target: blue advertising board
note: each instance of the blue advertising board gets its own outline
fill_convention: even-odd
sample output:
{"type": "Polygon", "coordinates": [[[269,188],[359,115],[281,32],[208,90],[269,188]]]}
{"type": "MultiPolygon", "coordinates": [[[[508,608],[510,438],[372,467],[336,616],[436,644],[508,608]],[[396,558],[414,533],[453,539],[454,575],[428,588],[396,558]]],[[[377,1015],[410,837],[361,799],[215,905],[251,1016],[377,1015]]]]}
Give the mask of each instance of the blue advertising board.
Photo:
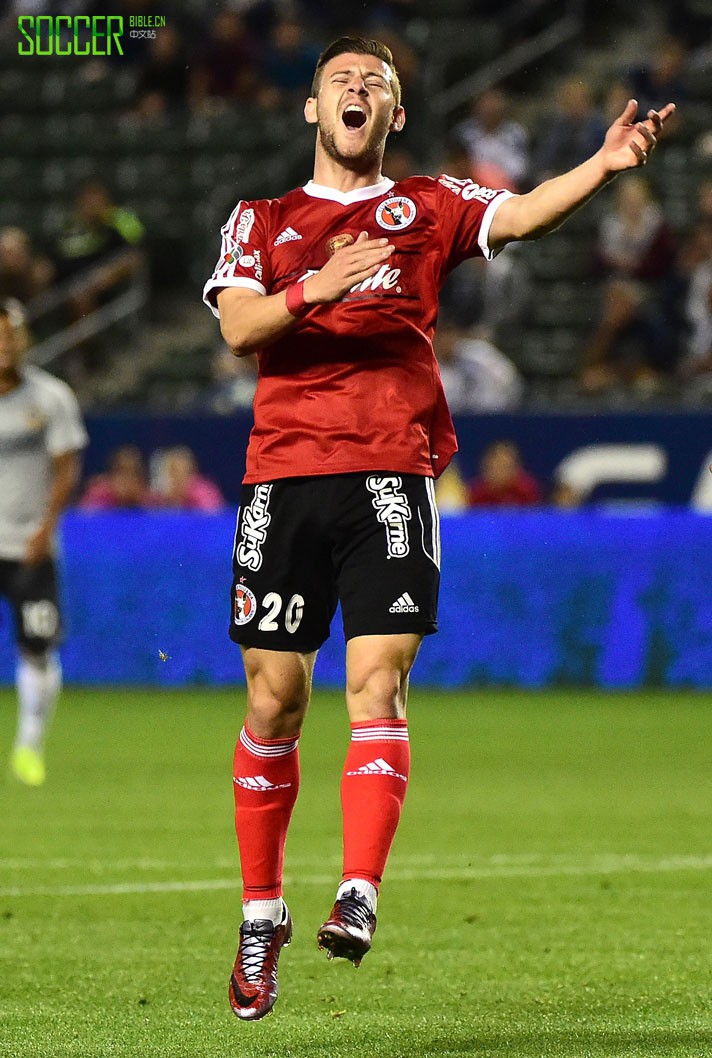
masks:
{"type": "MultiPolygon", "coordinates": [[[[442,686],[512,686],[534,688],[562,686],[711,688],[712,680],[712,517],[680,509],[658,514],[548,511],[507,513],[485,512],[442,518],[443,569],[439,634],[425,639],[414,673],[415,683],[442,686]]],[[[156,514],[69,514],[63,522],[63,575],[68,634],[62,653],[66,680],[82,684],[206,685],[238,683],[243,679],[238,649],[228,639],[230,568],[235,512],[224,515],[156,514]]],[[[344,645],[338,616],[317,661],[316,683],[343,687],[344,645]]],[[[10,682],[13,672],[13,650],[6,610],[0,628],[0,681],[10,682]]]]}
{"type": "MultiPolygon", "coordinates": [[[[481,451],[493,440],[512,439],[520,446],[526,468],[542,483],[545,492],[562,474],[568,477],[588,502],[597,503],[624,501],[650,505],[690,505],[699,509],[712,509],[712,476],[706,470],[712,459],[712,414],[698,411],[687,413],[527,413],[462,416],[455,419],[459,445],[458,465],[464,478],[475,477],[481,451]]],[[[251,423],[249,413],[228,416],[192,415],[170,416],[122,415],[89,417],[88,424],[91,441],[86,456],[86,474],[101,472],[110,452],[121,443],[136,443],[147,454],[175,444],[187,444],[195,451],[202,471],[218,482],[229,501],[237,504],[244,467],[244,454],[251,423]]]]}

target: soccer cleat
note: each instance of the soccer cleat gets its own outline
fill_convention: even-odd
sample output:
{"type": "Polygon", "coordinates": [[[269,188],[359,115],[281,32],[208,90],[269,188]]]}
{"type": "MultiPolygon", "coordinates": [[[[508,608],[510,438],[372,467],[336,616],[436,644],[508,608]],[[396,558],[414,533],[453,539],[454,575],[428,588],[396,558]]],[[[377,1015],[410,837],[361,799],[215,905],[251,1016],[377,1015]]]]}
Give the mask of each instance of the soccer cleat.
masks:
{"type": "Polygon", "coordinates": [[[359,966],[364,955],[370,950],[372,938],[376,930],[377,920],[368,903],[353,887],[348,894],[335,902],[330,917],[320,928],[317,935],[319,948],[327,951],[327,958],[345,958],[351,960],[355,967],[359,966]]]}
{"type": "Polygon", "coordinates": [[[10,766],[12,775],[19,781],[28,786],[38,787],[44,783],[46,775],[43,757],[39,751],[27,746],[19,746],[13,750],[10,766]]]}
{"type": "Polygon", "coordinates": [[[229,985],[229,1001],[235,1015],[242,1020],[260,1020],[272,1010],[278,995],[277,969],[281,949],[290,943],[292,936],[292,919],[285,905],[283,922],[276,926],[268,919],[247,920],[241,924],[239,946],[229,985]]]}

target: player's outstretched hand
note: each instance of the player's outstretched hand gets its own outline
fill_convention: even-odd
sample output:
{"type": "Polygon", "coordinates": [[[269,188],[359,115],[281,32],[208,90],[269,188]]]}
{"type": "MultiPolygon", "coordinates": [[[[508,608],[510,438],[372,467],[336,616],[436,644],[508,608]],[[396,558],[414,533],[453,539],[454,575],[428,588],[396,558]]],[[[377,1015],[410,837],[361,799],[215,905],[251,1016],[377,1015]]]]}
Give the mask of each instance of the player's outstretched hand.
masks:
{"type": "Polygon", "coordinates": [[[396,247],[385,238],[377,239],[369,239],[367,232],[361,232],[355,242],[337,249],[329,260],[316,275],[309,277],[304,283],[304,294],[306,302],[315,304],[333,302],[341,299],[346,292],[376,273],[396,247]]]}
{"type": "Polygon", "coordinates": [[[621,115],[611,126],[607,132],[602,150],[609,172],[616,172],[645,165],[656,145],[660,134],[665,123],[675,111],[675,104],[669,103],[659,111],[649,110],[645,121],[635,121],[638,105],[636,99],[630,99],[621,115]]]}

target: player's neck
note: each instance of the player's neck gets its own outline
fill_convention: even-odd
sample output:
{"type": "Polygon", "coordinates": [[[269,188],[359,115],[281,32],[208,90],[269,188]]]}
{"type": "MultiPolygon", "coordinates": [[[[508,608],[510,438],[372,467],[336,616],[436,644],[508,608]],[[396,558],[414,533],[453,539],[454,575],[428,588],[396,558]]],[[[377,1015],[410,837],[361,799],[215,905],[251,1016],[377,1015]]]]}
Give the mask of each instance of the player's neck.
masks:
{"type": "Polygon", "coordinates": [[[369,170],[362,172],[357,172],[347,168],[328,156],[321,154],[318,150],[314,167],[313,182],[320,186],[330,188],[345,194],[358,189],[372,186],[378,183],[383,179],[380,158],[369,170]]]}

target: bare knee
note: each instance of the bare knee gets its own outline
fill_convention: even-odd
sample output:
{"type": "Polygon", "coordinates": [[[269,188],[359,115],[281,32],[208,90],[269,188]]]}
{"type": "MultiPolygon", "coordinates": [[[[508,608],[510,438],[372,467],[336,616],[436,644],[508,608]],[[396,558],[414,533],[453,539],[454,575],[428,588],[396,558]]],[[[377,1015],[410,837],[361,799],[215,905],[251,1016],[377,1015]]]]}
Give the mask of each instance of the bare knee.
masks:
{"type": "Polygon", "coordinates": [[[253,734],[263,738],[284,738],[294,736],[300,733],[310,698],[315,654],[304,655],[260,650],[256,648],[243,648],[243,659],[247,681],[247,723],[253,734]]]}
{"type": "Polygon", "coordinates": [[[403,718],[406,713],[409,676],[420,642],[420,637],[415,635],[383,636],[359,637],[349,642],[347,650],[347,705],[351,722],[358,722],[382,718],[403,718]]]}

